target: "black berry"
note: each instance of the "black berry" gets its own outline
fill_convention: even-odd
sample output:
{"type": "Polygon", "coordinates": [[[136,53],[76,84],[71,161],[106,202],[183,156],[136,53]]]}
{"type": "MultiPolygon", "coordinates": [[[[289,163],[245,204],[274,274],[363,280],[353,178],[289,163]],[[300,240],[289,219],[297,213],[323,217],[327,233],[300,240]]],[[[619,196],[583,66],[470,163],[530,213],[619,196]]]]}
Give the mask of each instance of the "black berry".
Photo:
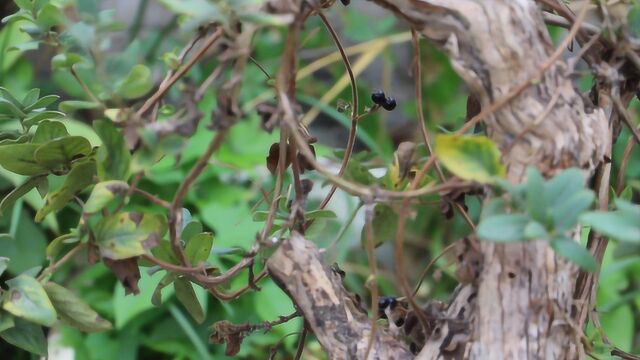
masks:
{"type": "Polygon", "coordinates": [[[388,111],[392,111],[396,106],[397,104],[395,98],[391,97],[386,97],[383,103],[381,104],[384,109],[388,111]]]}
{"type": "Polygon", "coordinates": [[[376,104],[381,105],[385,102],[385,95],[383,91],[377,89],[372,92],[371,97],[372,101],[376,104]]]}
{"type": "Polygon", "coordinates": [[[341,0],[342,4],[345,6],[349,5],[350,4],[350,0],[341,0]]]}

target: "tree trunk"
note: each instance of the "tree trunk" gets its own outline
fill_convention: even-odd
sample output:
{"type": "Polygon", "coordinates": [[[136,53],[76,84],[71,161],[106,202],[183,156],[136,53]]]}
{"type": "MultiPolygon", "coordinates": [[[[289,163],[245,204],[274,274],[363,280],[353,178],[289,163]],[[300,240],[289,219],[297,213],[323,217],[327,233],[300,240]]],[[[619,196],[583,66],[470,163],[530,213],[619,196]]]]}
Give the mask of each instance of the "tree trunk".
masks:
{"type": "MultiPolygon", "coordinates": [[[[391,10],[447,53],[455,69],[485,109],[521,86],[523,91],[484,119],[488,134],[501,148],[509,182],[522,182],[527,165],[534,165],[548,177],[567,167],[580,167],[591,173],[602,160],[610,141],[608,124],[603,109],[587,107],[567,76],[570,69],[561,61],[549,60],[554,50],[537,5],[530,0],[373,0],[391,10]]],[[[450,357],[480,359],[566,359],[581,355],[580,332],[571,321],[574,284],[579,271],[575,266],[558,258],[544,241],[504,245],[487,242],[480,242],[483,264],[479,278],[458,290],[444,317],[455,321],[444,320],[438,332],[431,337],[417,358],[430,359],[450,357]]]]}
{"type": "MultiPolygon", "coordinates": [[[[551,176],[568,167],[580,167],[590,176],[610,149],[611,133],[606,115],[602,108],[588,105],[572,84],[569,76],[573,69],[561,60],[550,40],[539,9],[533,0],[372,0],[403,19],[447,54],[454,68],[484,109],[494,109],[484,120],[488,135],[500,146],[507,169],[507,179],[514,183],[523,182],[527,166],[536,166],[545,176],[551,176]]],[[[467,255],[482,259],[477,275],[469,283],[460,285],[433,329],[417,359],[571,359],[584,357],[580,336],[582,321],[575,325],[571,314],[584,314],[589,301],[574,302],[574,289],[578,271],[575,265],[558,258],[545,241],[532,241],[508,245],[483,242],[469,248],[467,255]]],[[[351,301],[338,278],[322,265],[314,246],[295,233],[290,239],[286,240],[267,263],[271,275],[293,300],[332,359],[364,358],[371,328],[365,313],[351,301]]],[[[379,359],[411,357],[405,347],[383,329],[378,329],[369,358],[379,359]]]]}

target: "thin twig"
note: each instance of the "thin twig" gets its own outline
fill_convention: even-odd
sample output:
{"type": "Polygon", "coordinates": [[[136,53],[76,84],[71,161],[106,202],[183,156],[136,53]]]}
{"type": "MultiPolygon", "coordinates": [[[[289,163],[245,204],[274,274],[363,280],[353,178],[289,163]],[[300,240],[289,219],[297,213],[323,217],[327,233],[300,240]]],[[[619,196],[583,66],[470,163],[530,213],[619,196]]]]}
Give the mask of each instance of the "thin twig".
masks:
{"type": "Polygon", "coordinates": [[[182,206],[183,200],[192,185],[209,163],[209,159],[212,155],[220,146],[227,132],[226,130],[219,130],[216,134],[205,151],[180,185],[175,195],[170,207],[169,220],[169,225],[170,239],[173,250],[178,258],[182,265],[190,265],[184,254],[181,246],[179,242],[178,230],[182,222],[182,206]]]}
{"type": "Polygon", "coordinates": [[[366,285],[369,289],[371,293],[371,305],[372,313],[370,335],[364,359],[368,359],[374,342],[377,329],[378,307],[378,300],[377,269],[377,264],[374,251],[373,228],[373,206],[368,203],[365,213],[365,231],[367,255],[369,264],[370,274],[367,280],[366,285]]]}
{"type": "Polygon", "coordinates": [[[146,191],[136,187],[136,188],[133,189],[134,192],[144,196],[146,198],[150,201],[155,204],[163,207],[167,209],[171,208],[171,203],[160,198],[146,191]]]}
{"type": "MultiPolygon", "coordinates": [[[[416,101],[418,120],[420,127],[423,140],[430,156],[434,156],[434,153],[426,125],[423,108],[422,81],[421,52],[420,50],[418,34],[415,29],[412,29],[412,43],[414,51],[414,59],[415,69],[414,78],[416,101]]],[[[456,203],[455,209],[460,213],[471,228],[475,230],[475,225],[466,211],[461,204],[456,203]]],[[[442,183],[446,183],[447,180],[439,163],[437,162],[434,164],[439,178],[442,183]]],[[[403,206],[409,206],[406,202],[403,206]]]]}
{"type": "Polygon", "coordinates": [[[92,101],[93,102],[99,105],[103,110],[107,108],[106,107],[93,93],[87,85],[80,77],[75,69],[73,65],[70,67],[70,71],[72,75],[76,80],[81,87],[84,92],[92,101]]]}
{"type": "Polygon", "coordinates": [[[632,152],[634,145],[637,143],[634,137],[629,137],[628,141],[625,147],[617,177],[617,182],[615,190],[618,197],[624,189],[625,179],[625,175],[626,171],[632,152]]]}
{"type": "Polygon", "coordinates": [[[226,273],[213,277],[205,277],[197,276],[196,279],[203,285],[209,286],[222,284],[226,282],[237,275],[242,270],[253,265],[255,256],[258,250],[254,249],[244,256],[242,260],[230,268],[226,273]]]}
{"type": "Polygon", "coordinates": [[[254,284],[248,284],[237,290],[233,292],[228,294],[221,291],[215,288],[215,286],[206,286],[206,289],[216,298],[222,301],[228,301],[235,300],[247,291],[255,289],[255,284],[257,283],[268,275],[264,269],[259,275],[254,278],[254,284]]]}
{"type": "Polygon", "coordinates": [[[619,97],[620,96],[612,96],[612,99],[617,112],[619,113],[623,121],[628,128],[631,132],[636,142],[640,143],[640,131],[633,122],[630,116],[626,110],[619,97]]]}
{"type": "Polygon", "coordinates": [[[84,243],[79,243],[75,246],[61,258],[58,261],[54,262],[45,269],[41,273],[36,280],[42,280],[46,276],[53,273],[55,270],[64,264],[74,256],[82,249],[83,249],[86,244],[84,243]]]}
{"type": "Polygon", "coordinates": [[[259,68],[267,78],[267,79],[271,79],[271,77],[264,67],[254,58],[252,56],[248,56],[249,60],[259,68]]]}
{"type": "Polygon", "coordinates": [[[164,261],[153,256],[147,254],[143,254],[142,257],[148,261],[153,263],[162,268],[166,270],[183,274],[201,274],[206,272],[205,266],[201,265],[194,267],[188,267],[172,264],[164,261]]]}
{"type": "Polygon", "coordinates": [[[294,360],[300,360],[302,356],[304,350],[305,342],[306,344],[306,339],[308,332],[307,328],[305,323],[303,321],[302,328],[303,328],[299,338],[296,353],[294,357],[294,360]]]}
{"type": "Polygon", "coordinates": [[[432,259],[431,260],[422,272],[420,276],[416,286],[413,292],[412,296],[416,296],[421,286],[421,285],[432,266],[443,256],[450,251],[455,248],[456,244],[457,243],[452,243],[443,249],[437,256],[432,259]]]}
{"type": "MultiPolygon", "coordinates": [[[[334,42],[339,51],[346,70],[349,76],[352,94],[352,101],[351,124],[347,143],[339,171],[338,172],[338,176],[342,176],[346,169],[352,154],[355,143],[358,120],[359,118],[358,113],[359,105],[356,80],[347,55],[336,32],[320,8],[316,9],[316,12],[331,35],[334,42]]],[[[337,187],[334,183],[328,193],[319,206],[319,209],[324,209],[331,199],[337,188],[337,187]]],[[[311,225],[312,221],[311,221],[305,226],[307,227],[311,225]]]]}
{"type": "Polygon", "coordinates": [[[222,27],[218,27],[209,37],[198,51],[189,61],[186,65],[181,68],[172,76],[167,80],[165,84],[158,89],[143,105],[136,113],[136,117],[140,117],[162,98],[167,91],[197,63],[211,46],[222,36],[224,31],[222,27]]]}

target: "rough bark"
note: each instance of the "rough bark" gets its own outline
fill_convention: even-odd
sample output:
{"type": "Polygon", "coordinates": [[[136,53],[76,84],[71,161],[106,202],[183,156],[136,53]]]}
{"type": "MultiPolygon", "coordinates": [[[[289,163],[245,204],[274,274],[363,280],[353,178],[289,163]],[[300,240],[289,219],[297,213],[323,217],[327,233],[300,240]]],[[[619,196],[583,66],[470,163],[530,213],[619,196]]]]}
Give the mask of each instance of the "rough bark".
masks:
{"type": "MultiPolygon", "coordinates": [[[[343,288],[341,275],[323,264],[316,246],[294,231],[289,239],[285,240],[267,262],[269,273],[276,282],[294,301],[297,308],[303,315],[307,324],[331,359],[364,359],[366,354],[371,332],[371,321],[356,299],[343,288]]],[[[377,328],[369,359],[412,359],[412,355],[405,344],[391,335],[387,330],[377,328]]]]}
{"type": "MultiPolygon", "coordinates": [[[[580,346],[570,320],[572,296],[577,270],[574,266],[557,258],[544,241],[499,245],[482,241],[480,248],[484,262],[479,278],[459,289],[444,317],[463,319],[466,327],[454,330],[459,334],[457,347],[451,344],[452,336],[451,322],[443,322],[440,333],[448,336],[433,336],[417,358],[432,359],[451,356],[478,359],[566,359],[576,356],[574,345],[580,346]]],[[[489,106],[535,74],[548,60],[554,49],[536,4],[529,0],[373,0],[404,19],[447,53],[455,69],[484,107],[489,106]]],[[[549,67],[539,79],[508,103],[486,118],[487,133],[503,150],[503,160],[507,167],[507,178],[514,183],[522,181],[527,165],[533,165],[549,176],[564,168],[577,165],[590,173],[602,159],[610,138],[606,118],[602,109],[587,106],[568,78],[566,63],[559,61],[549,67]]]]}

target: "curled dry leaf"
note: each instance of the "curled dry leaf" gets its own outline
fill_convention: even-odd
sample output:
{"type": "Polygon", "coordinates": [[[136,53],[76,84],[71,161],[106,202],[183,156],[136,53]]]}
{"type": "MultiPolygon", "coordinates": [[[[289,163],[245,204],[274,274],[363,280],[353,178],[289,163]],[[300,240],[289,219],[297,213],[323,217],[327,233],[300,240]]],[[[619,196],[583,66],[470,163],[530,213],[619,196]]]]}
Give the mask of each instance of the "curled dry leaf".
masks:
{"type": "Polygon", "coordinates": [[[236,355],[240,350],[240,346],[244,337],[244,332],[238,330],[238,326],[224,320],[214,323],[212,326],[212,332],[209,338],[210,342],[218,344],[226,343],[225,355],[230,356],[236,355]]]}
{"type": "MultiPolygon", "coordinates": [[[[278,164],[280,156],[280,147],[278,142],[272,144],[269,150],[269,153],[266,159],[266,164],[268,169],[272,175],[276,174],[278,164]]],[[[285,157],[285,166],[284,164],[285,169],[289,166],[290,162],[287,150],[287,154],[285,157]]]]}
{"type": "Polygon", "coordinates": [[[125,296],[132,293],[135,295],[139,294],[138,282],[141,278],[137,262],[138,258],[135,257],[122,260],[112,260],[108,258],[103,259],[105,265],[111,269],[112,271],[121,282],[125,290],[125,296]]]}
{"type": "Polygon", "coordinates": [[[266,103],[261,103],[256,106],[256,110],[261,120],[261,127],[270,134],[277,124],[277,107],[273,105],[266,103]]]}

